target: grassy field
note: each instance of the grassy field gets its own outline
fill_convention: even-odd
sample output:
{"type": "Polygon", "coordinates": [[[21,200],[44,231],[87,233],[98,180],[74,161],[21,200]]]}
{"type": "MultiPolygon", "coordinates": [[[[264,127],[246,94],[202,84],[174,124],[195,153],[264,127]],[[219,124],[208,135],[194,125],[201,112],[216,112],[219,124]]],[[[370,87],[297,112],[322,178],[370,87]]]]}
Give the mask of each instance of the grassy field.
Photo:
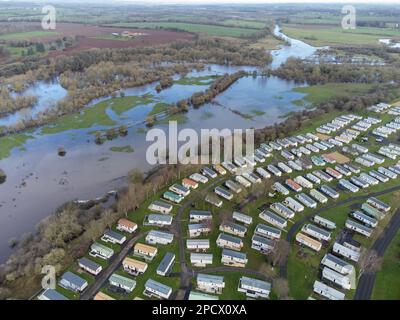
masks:
{"type": "Polygon", "coordinates": [[[41,31],[33,31],[16,33],[12,33],[8,34],[0,35],[0,40],[29,40],[35,38],[45,38],[45,37],[58,35],[58,33],[53,31],[45,31],[39,30],[41,31]]]}
{"type": "Polygon", "coordinates": [[[254,43],[250,44],[250,46],[251,48],[267,50],[275,50],[279,48],[279,46],[284,44],[284,42],[272,36],[268,36],[258,40],[254,43]]]}
{"type": "Polygon", "coordinates": [[[369,91],[374,85],[369,84],[347,83],[330,83],[326,84],[320,85],[315,85],[307,87],[303,87],[295,88],[293,91],[303,93],[308,95],[302,99],[295,102],[297,104],[302,104],[306,102],[313,104],[319,104],[324,102],[333,97],[349,97],[363,94],[369,91]]]}
{"type": "Polygon", "coordinates": [[[213,75],[211,76],[189,77],[183,77],[180,79],[174,81],[175,84],[184,85],[210,85],[220,76],[213,75]]]}
{"type": "Polygon", "coordinates": [[[59,118],[54,124],[44,127],[41,131],[42,134],[53,134],[74,129],[78,129],[89,128],[96,125],[99,126],[113,126],[117,124],[115,121],[110,118],[106,111],[109,107],[118,115],[119,115],[139,105],[151,103],[153,100],[151,96],[128,96],[124,97],[112,98],[98,103],[93,106],[84,109],[81,113],[68,115],[59,118]]]}
{"type": "Polygon", "coordinates": [[[206,34],[210,36],[233,37],[244,37],[249,36],[254,33],[259,31],[259,29],[244,28],[234,27],[228,27],[212,25],[198,24],[194,24],[179,22],[135,22],[133,23],[118,23],[111,25],[114,26],[123,27],[155,29],[161,28],[168,29],[176,29],[189,32],[206,34]]]}
{"type": "Polygon", "coordinates": [[[231,19],[227,19],[222,22],[224,25],[229,26],[244,28],[262,29],[264,28],[266,24],[265,22],[249,20],[231,19]]]}
{"type": "Polygon", "coordinates": [[[19,147],[22,147],[24,143],[28,140],[32,138],[32,136],[27,134],[22,133],[20,134],[15,134],[7,136],[1,137],[0,138],[0,160],[9,157],[12,149],[19,147]]]}
{"type": "Polygon", "coordinates": [[[399,300],[400,298],[400,233],[397,233],[396,237],[393,240],[386,252],[383,258],[383,262],[381,270],[377,274],[375,282],[375,286],[373,291],[372,298],[374,300],[399,300]]]}
{"type": "Polygon", "coordinates": [[[315,46],[338,45],[379,45],[379,39],[384,38],[391,38],[398,39],[400,38],[400,34],[398,30],[389,28],[365,28],[359,27],[354,30],[345,30],[339,27],[327,27],[292,25],[283,25],[283,32],[289,36],[298,39],[315,46]]]}

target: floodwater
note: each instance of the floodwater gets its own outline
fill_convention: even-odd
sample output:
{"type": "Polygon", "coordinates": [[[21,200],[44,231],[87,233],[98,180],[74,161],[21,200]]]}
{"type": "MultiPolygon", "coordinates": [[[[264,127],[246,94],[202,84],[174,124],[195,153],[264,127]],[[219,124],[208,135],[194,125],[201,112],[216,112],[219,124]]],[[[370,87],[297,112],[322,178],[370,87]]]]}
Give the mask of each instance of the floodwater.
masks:
{"type": "MultiPolygon", "coordinates": [[[[152,102],[144,105],[140,105],[120,114],[115,113],[110,105],[105,114],[119,125],[124,124],[129,126],[129,134],[100,145],[95,145],[93,131],[110,128],[94,124],[87,128],[61,130],[52,134],[46,134],[43,127],[38,128],[28,134],[32,137],[20,146],[11,150],[10,156],[0,161],[0,166],[7,174],[7,181],[0,185],[0,262],[4,262],[11,252],[8,242],[11,238],[18,238],[24,233],[33,231],[36,224],[51,213],[62,204],[71,200],[93,199],[124,185],[127,172],[135,168],[145,171],[151,168],[144,156],[150,143],[146,141],[145,127],[142,123],[156,102],[171,103],[190,96],[195,92],[205,90],[209,85],[183,85],[175,84],[157,94],[155,88],[156,84],[150,84],[142,87],[123,90],[127,96],[152,95],[152,102]],[[132,147],[134,152],[115,152],[119,148],[128,146],[132,147]],[[64,147],[67,153],[64,157],[57,156],[58,147],[64,147]]],[[[233,129],[259,128],[283,121],[289,112],[303,109],[294,102],[303,98],[304,94],[293,91],[299,84],[274,77],[249,76],[240,79],[213,101],[197,109],[190,109],[180,123],[178,128],[209,129],[213,128],[222,129],[226,128],[233,129]]],[[[56,83],[39,83],[37,88],[32,88],[23,94],[41,93],[38,104],[31,111],[32,116],[50,107],[67,93],[56,83]]],[[[287,39],[292,45],[282,47],[274,52],[272,67],[277,67],[291,57],[304,58],[315,53],[316,49],[298,40],[287,39]]],[[[255,68],[232,67],[211,65],[202,71],[189,73],[186,77],[196,77],[234,72],[240,69],[250,71],[255,68]]],[[[0,125],[16,121],[20,115],[14,114],[1,119],[0,125]]],[[[95,108],[97,102],[110,98],[105,97],[92,102],[87,108],[95,108]]],[[[166,124],[159,124],[154,127],[168,129],[166,124]]]]}

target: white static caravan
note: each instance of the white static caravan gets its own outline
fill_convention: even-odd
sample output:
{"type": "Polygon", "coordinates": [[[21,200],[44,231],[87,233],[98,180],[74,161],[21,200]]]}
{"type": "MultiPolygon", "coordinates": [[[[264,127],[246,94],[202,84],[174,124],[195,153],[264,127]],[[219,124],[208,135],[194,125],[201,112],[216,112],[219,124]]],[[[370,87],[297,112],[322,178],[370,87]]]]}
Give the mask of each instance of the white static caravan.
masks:
{"type": "Polygon", "coordinates": [[[321,242],[318,241],[304,234],[299,232],[296,236],[296,240],[300,245],[304,245],[310,248],[315,251],[319,252],[321,250],[322,246],[321,242]]]}
{"type": "Polygon", "coordinates": [[[358,261],[360,257],[360,252],[357,251],[352,249],[347,246],[344,245],[337,242],[335,242],[333,246],[332,251],[337,254],[342,256],[355,262],[359,262],[358,261]]]}
{"type": "Polygon", "coordinates": [[[210,195],[211,194],[208,194],[205,199],[205,201],[215,206],[221,208],[223,204],[222,200],[218,199],[218,197],[210,195]]]}
{"type": "Polygon", "coordinates": [[[197,181],[195,182],[200,182],[204,184],[208,182],[208,178],[203,175],[202,175],[198,173],[194,173],[188,177],[192,180],[197,181]]]}
{"type": "Polygon", "coordinates": [[[221,263],[228,266],[237,267],[245,267],[248,261],[247,256],[245,253],[240,252],[227,249],[223,249],[222,254],[221,263]]]}
{"type": "Polygon", "coordinates": [[[168,214],[172,211],[173,207],[172,205],[167,203],[163,201],[158,200],[153,202],[152,202],[148,208],[150,210],[155,212],[159,212],[164,214],[168,214]]]}
{"type": "Polygon", "coordinates": [[[191,210],[189,214],[189,221],[192,222],[200,222],[212,220],[212,215],[211,211],[195,210],[191,210]]]}
{"type": "Polygon", "coordinates": [[[190,193],[190,189],[182,185],[177,184],[173,184],[169,189],[169,190],[178,194],[184,197],[188,196],[190,193]]]}
{"type": "Polygon", "coordinates": [[[264,224],[258,224],[254,232],[258,235],[272,239],[279,239],[281,236],[281,230],[264,224]]]}
{"type": "Polygon", "coordinates": [[[145,286],[144,295],[150,297],[156,297],[160,299],[167,299],[171,296],[172,292],[172,288],[154,280],[150,278],[146,281],[145,286]]]}
{"type": "Polygon", "coordinates": [[[333,222],[325,218],[321,217],[317,215],[315,217],[314,215],[313,221],[318,224],[330,230],[332,230],[336,229],[336,224],[333,222]]]}
{"type": "Polygon", "coordinates": [[[311,236],[319,240],[330,241],[331,239],[331,233],[312,224],[307,224],[302,227],[302,232],[311,236]]]}
{"type": "Polygon", "coordinates": [[[363,174],[362,172],[358,178],[363,181],[370,184],[371,186],[375,186],[379,184],[379,180],[375,178],[370,176],[370,175],[363,172],[363,174]]]}
{"type": "Polygon", "coordinates": [[[298,177],[294,178],[294,181],[301,186],[305,188],[311,189],[312,187],[313,189],[313,184],[309,181],[308,180],[301,176],[296,176],[298,177]]]}
{"type": "Polygon", "coordinates": [[[371,185],[369,183],[362,179],[355,176],[354,176],[350,178],[350,182],[358,187],[365,189],[363,188],[367,188],[371,185]]]}
{"type": "Polygon", "coordinates": [[[122,244],[126,241],[126,237],[122,234],[119,233],[112,230],[106,230],[101,238],[102,241],[105,242],[109,242],[115,244],[122,244]]]}
{"type": "Polygon", "coordinates": [[[243,276],[239,279],[239,282],[238,291],[241,292],[245,293],[247,297],[258,299],[256,298],[268,298],[271,290],[271,284],[268,282],[243,276]]]}
{"type": "Polygon", "coordinates": [[[300,212],[304,211],[304,206],[302,204],[295,200],[291,197],[287,197],[283,202],[284,205],[296,212],[300,212]]]}
{"type": "Polygon", "coordinates": [[[227,170],[231,173],[235,173],[237,171],[237,167],[230,162],[222,162],[221,165],[227,170]]]}
{"type": "Polygon", "coordinates": [[[284,151],[281,151],[281,156],[288,160],[294,160],[295,158],[294,154],[293,154],[290,152],[286,150],[282,150],[284,151]]]}
{"type": "Polygon", "coordinates": [[[381,201],[376,198],[372,197],[369,197],[366,202],[370,205],[381,211],[388,212],[391,210],[391,207],[385,203],[381,201]]]}
{"type": "Polygon", "coordinates": [[[233,198],[233,194],[231,193],[227,190],[219,186],[217,186],[214,190],[215,193],[220,196],[228,200],[231,200],[233,198]]]}
{"type": "Polygon", "coordinates": [[[365,214],[362,212],[358,210],[354,211],[349,215],[353,218],[365,224],[369,227],[373,228],[377,226],[378,222],[378,220],[370,216],[365,214]]]}
{"type": "Polygon", "coordinates": [[[240,238],[226,234],[222,233],[220,233],[216,241],[217,246],[221,248],[226,248],[238,251],[240,251],[243,246],[243,242],[240,238]]]}
{"type": "Polygon", "coordinates": [[[352,288],[351,280],[349,276],[345,275],[344,275],[329,268],[325,267],[324,267],[322,271],[322,278],[336,284],[342,288],[348,290],[352,288]]]}
{"type": "Polygon", "coordinates": [[[273,250],[276,242],[268,238],[255,234],[254,234],[252,238],[252,243],[251,248],[256,250],[262,253],[268,253],[272,250],[273,250]]]}
{"type": "Polygon", "coordinates": [[[328,182],[330,182],[334,179],[331,176],[320,170],[317,170],[313,172],[313,176],[314,175],[323,181],[328,182]]]}
{"type": "Polygon", "coordinates": [[[285,187],[279,182],[275,182],[272,187],[272,189],[284,195],[288,195],[289,194],[289,190],[285,187]]]}
{"type": "Polygon", "coordinates": [[[260,218],[274,226],[279,227],[277,228],[283,229],[287,227],[287,220],[276,214],[268,210],[265,210],[259,214],[259,216],[260,218]]]}
{"type": "Polygon", "coordinates": [[[317,202],[310,197],[304,193],[300,193],[300,194],[295,195],[295,198],[301,202],[303,204],[309,208],[315,209],[317,206],[317,202]]]}
{"type": "Polygon", "coordinates": [[[242,176],[241,175],[237,175],[236,177],[235,175],[235,180],[246,188],[251,186],[251,182],[246,179],[242,176]]]}
{"type": "Polygon", "coordinates": [[[285,173],[292,173],[293,170],[289,166],[282,162],[278,162],[280,163],[277,163],[277,168],[278,166],[279,170],[285,173]]]}
{"type": "Polygon", "coordinates": [[[361,170],[359,170],[361,169],[353,165],[349,164],[345,164],[342,166],[349,170],[353,173],[355,174],[359,174],[361,170]]]}
{"type": "Polygon", "coordinates": [[[266,179],[271,178],[271,174],[267,171],[264,169],[260,167],[257,167],[256,170],[257,173],[261,176],[266,179]]]}
{"type": "Polygon", "coordinates": [[[243,177],[250,181],[252,183],[261,183],[261,178],[254,173],[252,172],[244,172],[243,175],[243,177]]]}
{"type": "Polygon", "coordinates": [[[233,163],[239,167],[240,168],[246,168],[247,166],[247,164],[243,157],[237,156],[235,156],[233,160],[233,163]]]}
{"type": "Polygon", "coordinates": [[[171,272],[175,262],[175,254],[174,254],[170,252],[166,252],[158,267],[157,268],[156,273],[161,276],[169,276],[169,275],[171,272]]]}
{"type": "Polygon", "coordinates": [[[244,160],[248,165],[253,167],[256,166],[257,163],[256,162],[254,158],[254,156],[246,156],[243,158],[244,160]]]}
{"type": "Polygon", "coordinates": [[[252,224],[253,220],[253,218],[251,216],[244,214],[240,212],[234,211],[232,216],[234,221],[240,222],[248,226],[252,224]]]}
{"type": "Polygon", "coordinates": [[[381,182],[385,183],[389,181],[389,178],[386,176],[374,170],[371,170],[368,174],[374,178],[375,178],[381,182]]]}
{"type": "Polygon", "coordinates": [[[91,260],[84,257],[83,257],[77,261],[80,268],[84,270],[93,275],[98,275],[102,270],[102,266],[91,260]]]}
{"type": "Polygon", "coordinates": [[[226,180],[228,181],[225,181],[224,185],[230,190],[236,193],[238,193],[242,192],[242,187],[237,183],[231,180],[226,180]]]}
{"type": "Polygon", "coordinates": [[[197,276],[197,289],[204,292],[212,293],[217,294],[221,294],[223,289],[225,286],[224,278],[223,276],[219,276],[206,274],[199,273],[197,276]]]}
{"type": "Polygon", "coordinates": [[[232,222],[227,221],[225,222],[224,222],[220,225],[219,230],[226,233],[241,237],[243,237],[245,236],[247,232],[247,228],[243,226],[232,222]]]}
{"type": "Polygon", "coordinates": [[[344,167],[345,166],[340,165],[336,165],[334,169],[343,175],[348,177],[351,176],[352,172],[344,167]]]}
{"type": "Polygon", "coordinates": [[[213,179],[218,177],[216,176],[218,176],[216,172],[208,167],[204,167],[202,171],[203,174],[213,179]]]}
{"type": "Polygon", "coordinates": [[[358,191],[361,190],[357,186],[350,182],[345,179],[340,179],[339,181],[339,185],[345,189],[354,193],[360,192],[358,191]]]}
{"type": "Polygon", "coordinates": [[[366,159],[363,157],[357,157],[354,161],[357,163],[362,165],[366,167],[372,167],[374,164],[375,163],[371,161],[367,159],[366,159]]]}
{"type": "Polygon", "coordinates": [[[173,233],[162,231],[154,230],[150,230],[145,239],[147,243],[152,244],[164,244],[164,245],[172,243],[174,237],[173,233]]]}
{"type": "Polygon", "coordinates": [[[270,208],[277,213],[282,216],[286,219],[291,219],[295,216],[295,212],[288,208],[284,205],[281,203],[274,203],[270,205],[270,208]]]}
{"type": "Polygon", "coordinates": [[[132,233],[136,231],[138,227],[136,223],[131,221],[127,219],[122,218],[118,220],[117,229],[117,230],[125,232],[132,233]]]}
{"type": "Polygon", "coordinates": [[[202,251],[207,251],[210,247],[210,240],[208,239],[187,239],[186,242],[186,246],[188,250],[193,250],[197,252],[202,251]]]}
{"type": "Polygon", "coordinates": [[[379,167],[378,170],[379,173],[383,174],[391,179],[396,179],[397,177],[397,173],[394,172],[384,167],[379,167]]]}
{"type": "Polygon", "coordinates": [[[189,224],[188,227],[188,233],[190,238],[193,238],[198,237],[202,235],[207,234],[211,231],[210,226],[205,223],[197,223],[193,224],[189,224]]]}
{"type": "Polygon", "coordinates": [[[310,191],[310,195],[315,199],[321,203],[323,204],[327,202],[328,200],[328,198],[323,195],[323,194],[318,191],[314,189],[313,189],[311,190],[310,191]]]}
{"type": "Polygon", "coordinates": [[[269,171],[273,174],[278,177],[282,176],[282,172],[275,166],[270,164],[270,165],[267,166],[268,171],[269,171]]]}
{"type": "Polygon", "coordinates": [[[334,189],[326,185],[322,185],[320,188],[320,192],[321,191],[327,195],[334,199],[338,199],[339,197],[339,193],[334,189]]]}
{"type": "Polygon", "coordinates": [[[190,257],[191,264],[197,267],[204,267],[213,263],[213,254],[197,253],[192,253],[191,252],[190,257]]]}
{"type": "Polygon", "coordinates": [[[171,215],[157,214],[150,214],[145,217],[144,225],[157,226],[162,226],[160,227],[169,226],[172,224],[173,218],[171,215]]]}
{"type": "Polygon", "coordinates": [[[313,287],[314,292],[330,300],[344,300],[345,296],[345,294],[319,281],[315,281],[313,287]]]}
{"type": "Polygon", "coordinates": [[[345,275],[351,274],[355,273],[355,267],[344,260],[332,254],[328,253],[327,252],[321,261],[321,264],[335,271],[345,275]]]}
{"type": "Polygon", "coordinates": [[[365,226],[365,225],[358,223],[353,220],[349,219],[348,218],[345,224],[346,228],[347,228],[363,235],[369,237],[371,236],[373,230],[370,228],[365,226]]]}

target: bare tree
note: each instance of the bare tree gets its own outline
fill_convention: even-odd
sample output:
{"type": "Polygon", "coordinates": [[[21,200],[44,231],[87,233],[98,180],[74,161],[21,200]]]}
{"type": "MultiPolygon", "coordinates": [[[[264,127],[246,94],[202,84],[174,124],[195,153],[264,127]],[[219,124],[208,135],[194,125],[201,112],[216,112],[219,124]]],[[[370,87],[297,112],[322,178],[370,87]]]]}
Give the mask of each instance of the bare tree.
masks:
{"type": "Polygon", "coordinates": [[[382,257],[379,256],[377,251],[372,249],[366,249],[368,250],[363,250],[360,256],[359,265],[360,270],[359,274],[359,278],[363,273],[374,273],[380,270],[382,263],[382,257]]]}
{"type": "Polygon", "coordinates": [[[278,298],[282,300],[286,300],[289,299],[289,287],[287,279],[282,278],[278,278],[273,280],[273,289],[276,294],[277,294],[278,298]]]}
{"type": "Polygon", "coordinates": [[[288,241],[282,239],[277,242],[271,254],[272,256],[272,265],[274,266],[278,266],[283,265],[286,261],[290,251],[290,245],[288,241]]]}

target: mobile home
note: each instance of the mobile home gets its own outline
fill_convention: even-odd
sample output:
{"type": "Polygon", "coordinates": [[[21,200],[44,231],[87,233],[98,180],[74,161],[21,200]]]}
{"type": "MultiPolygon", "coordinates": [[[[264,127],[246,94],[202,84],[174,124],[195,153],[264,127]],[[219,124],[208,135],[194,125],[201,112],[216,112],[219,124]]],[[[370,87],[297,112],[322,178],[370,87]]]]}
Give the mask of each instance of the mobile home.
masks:
{"type": "Polygon", "coordinates": [[[189,221],[192,222],[201,222],[205,221],[212,220],[212,215],[211,211],[193,210],[191,210],[189,214],[189,221]]]}
{"type": "Polygon", "coordinates": [[[319,281],[315,281],[313,287],[314,292],[330,300],[344,300],[345,296],[345,294],[331,287],[330,287],[323,283],[319,281]]]}
{"type": "Polygon", "coordinates": [[[122,218],[118,220],[117,226],[117,230],[130,233],[134,233],[137,229],[138,227],[136,223],[131,221],[127,219],[122,218]]]}
{"type": "Polygon", "coordinates": [[[225,181],[224,185],[230,190],[236,193],[240,193],[242,190],[241,186],[237,183],[231,180],[226,180],[228,181],[225,181]]]}
{"type": "Polygon", "coordinates": [[[84,257],[83,257],[77,261],[80,268],[84,270],[93,275],[98,275],[102,270],[102,266],[91,260],[84,257]]]}
{"type": "Polygon", "coordinates": [[[167,232],[166,231],[150,230],[145,239],[146,239],[146,242],[150,244],[164,244],[164,245],[172,243],[174,237],[173,233],[167,232]]]}
{"type": "Polygon", "coordinates": [[[175,262],[175,254],[174,254],[170,252],[166,252],[158,267],[157,268],[156,273],[161,276],[169,276],[169,275],[171,272],[175,262]]]}
{"type": "Polygon", "coordinates": [[[108,280],[110,285],[119,289],[123,290],[128,293],[132,292],[135,289],[136,285],[136,281],[132,279],[125,277],[115,273],[113,273],[108,280]]]}
{"type": "Polygon", "coordinates": [[[228,266],[237,267],[245,267],[248,261],[247,256],[245,253],[235,251],[227,249],[223,249],[222,254],[221,263],[228,266]]]}
{"type": "Polygon", "coordinates": [[[268,298],[271,290],[271,284],[268,282],[243,276],[239,279],[239,282],[238,291],[241,292],[245,293],[247,297],[254,298],[268,298]]]}
{"type": "Polygon", "coordinates": [[[210,195],[211,194],[208,194],[205,199],[205,201],[217,207],[222,207],[223,202],[221,201],[223,200],[218,199],[218,197],[210,195]]]}
{"type": "Polygon", "coordinates": [[[251,216],[244,214],[240,212],[234,211],[232,216],[233,218],[233,220],[243,223],[248,226],[249,225],[251,225],[253,221],[253,218],[251,216]]]}
{"type": "Polygon", "coordinates": [[[158,251],[159,250],[155,247],[140,243],[136,243],[134,247],[134,255],[146,259],[144,260],[151,261],[157,255],[158,251]]]}
{"type": "Polygon", "coordinates": [[[184,199],[184,197],[176,193],[168,191],[167,191],[163,193],[163,198],[178,204],[184,199]]]}
{"type": "Polygon", "coordinates": [[[252,243],[251,248],[256,250],[262,253],[267,253],[274,249],[275,243],[274,241],[268,238],[255,234],[254,234],[252,238],[252,243]]]}
{"type": "Polygon", "coordinates": [[[210,240],[208,239],[187,239],[186,242],[186,246],[188,250],[193,250],[197,252],[202,251],[207,251],[210,247],[210,240]]]}
{"type": "Polygon", "coordinates": [[[190,193],[190,189],[182,185],[178,184],[174,184],[168,189],[171,191],[184,197],[188,196],[190,193]]]}
{"type": "Polygon", "coordinates": [[[307,246],[308,247],[318,252],[321,250],[322,246],[321,242],[318,241],[302,233],[297,233],[296,237],[296,241],[301,245],[307,246]]]}
{"type": "Polygon", "coordinates": [[[89,253],[91,256],[100,258],[106,260],[112,257],[114,253],[113,249],[110,248],[97,242],[96,242],[91,245],[91,250],[89,253]]]}
{"type": "Polygon", "coordinates": [[[105,242],[109,242],[115,244],[122,244],[126,241],[126,237],[123,235],[112,230],[106,230],[101,238],[101,240],[105,242]]]}
{"type": "Polygon", "coordinates": [[[330,241],[331,239],[331,233],[312,224],[307,224],[302,227],[302,232],[311,236],[319,240],[330,241]]]}
{"type": "Polygon", "coordinates": [[[221,248],[226,248],[235,250],[240,251],[243,246],[243,242],[240,238],[226,234],[222,233],[220,233],[216,241],[217,246],[221,248]]]}
{"type": "Polygon", "coordinates": [[[288,208],[284,205],[281,203],[274,203],[270,205],[270,208],[277,213],[282,216],[286,219],[291,219],[295,216],[295,212],[288,208]]]}
{"type": "Polygon", "coordinates": [[[154,280],[150,278],[146,281],[145,285],[145,289],[143,293],[146,296],[151,297],[155,297],[161,299],[169,299],[172,293],[172,288],[154,280]]]}
{"type": "Polygon", "coordinates": [[[219,186],[217,186],[214,190],[215,193],[220,196],[228,200],[231,200],[233,198],[233,194],[228,191],[225,189],[219,186]]]}
{"type": "Polygon", "coordinates": [[[191,253],[190,256],[190,260],[192,265],[198,267],[206,267],[207,265],[211,265],[213,262],[213,254],[197,253],[191,253]]]}
{"type": "Polygon", "coordinates": [[[60,286],[68,290],[79,293],[79,292],[83,292],[88,285],[88,282],[84,279],[69,271],[68,271],[63,274],[58,282],[60,286]]]}
{"type": "Polygon", "coordinates": [[[349,229],[361,234],[365,236],[370,237],[372,233],[372,229],[364,225],[354,221],[355,220],[347,219],[345,226],[349,229]]]}
{"type": "Polygon", "coordinates": [[[173,207],[172,205],[167,203],[159,200],[157,201],[152,202],[148,208],[150,210],[155,212],[159,212],[164,214],[168,214],[172,211],[173,207]]]}
{"type": "Polygon", "coordinates": [[[247,232],[247,228],[241,225],[232,222],[226,221],[220,225],[219,230],[236,236],[243,237],[245,236],[247,232]]]}
{"type": "Polygon", "coordinates": [[[283,229],[287,227],[287,220],[276,214],[268,210],[265,210],[259,214],[259,216],[260,218],[274,226],[279,227],[277,228],[283,229]]]}
{"type": "Polygon", "coordinates": [[[264,224],[258,224],[254,232],[258,235],[272,239],[279,239],[281,236],[281,230],[264,224]]]}
{"type": "Polygon", "coordinates": [[[225,287],[224,277],[223,276],[219,276],[206,274],[199,273],[197,276],[196,280],[197,286],[197,290],[203,291],[204,292],[217,294],[221,294],[223,290],[225,287]]]}
{"type": "Polygon", "coordinates": [[[145,273],[148,267],[148,264],[144,262],[134,259],[127,257],[126,256],[122,262],[122,264],[124,271],[131,275],[136,276],[145,273]]]}

